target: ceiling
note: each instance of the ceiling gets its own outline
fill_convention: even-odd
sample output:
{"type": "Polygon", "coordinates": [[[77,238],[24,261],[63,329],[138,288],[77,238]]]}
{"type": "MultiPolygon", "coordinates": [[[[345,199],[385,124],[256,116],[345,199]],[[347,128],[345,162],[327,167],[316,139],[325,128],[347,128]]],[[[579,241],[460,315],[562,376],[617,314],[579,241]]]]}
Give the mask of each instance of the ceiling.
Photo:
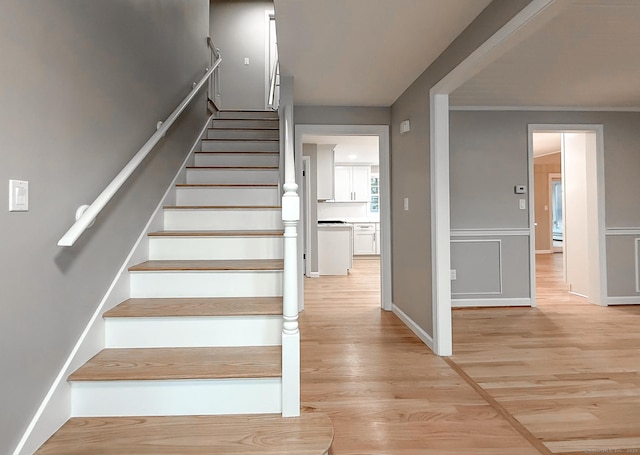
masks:
{"type": "Polygon", "coordinates": [[[561,132],[554,132],[546,133],[534,132],[532,136],[533,153],[534,157],[542,156],[560,152],[561,150],[561,132]]]}
{"type": "MultiPolygon", "coordinates": [[[[390,106],[451,42],[488,4],[490,0],[274,0],[277,17],[281,72],[295,77],[295,103],[301,105],[366,106],[390,106]]],[[[450,97],[451,107],[504,107],[612,109],[640,110],[640,0],[555,0],[557,15],[542,25],[534,25],[528,36],[453,92],[450,97]]]]}
{"type": "Polygon", "coordinates": [[[635,109],[640,105],[640,0],[558,0],[566,4],[555,17],[534,34],[512,48],[501,57],[451,94],[449,103],[453,106],[507,106],[605,108],[635,109]]]}
{"type": "Polygon", "coordinates": [[[365,106],[390,106],[404,91],[474,19],[491,2],[489,0],[274,0],[277,23],[278,46],[281,74],[294,76],[294,100],[297,105],[365,106]]]}
{"type": "Polygon", "coordinates": [[[315,144],[328,144],[335,145],[334,149],[334,161],[337,163],[357,163],[378,164],[379,160],[379,140],[378,136],[347,136],[325,135],[317,135],[305,134],[302,138],[302,143],[315,144]]]}

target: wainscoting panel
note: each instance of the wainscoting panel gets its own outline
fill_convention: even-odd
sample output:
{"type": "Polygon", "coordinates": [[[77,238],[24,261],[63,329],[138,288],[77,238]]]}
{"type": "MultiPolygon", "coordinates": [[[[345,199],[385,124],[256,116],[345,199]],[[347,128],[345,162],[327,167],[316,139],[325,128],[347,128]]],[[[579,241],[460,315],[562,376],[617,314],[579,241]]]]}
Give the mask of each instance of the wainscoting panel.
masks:
{"type": "Polygon", "coordinates": [[[498,295],[502,294],[502,243],[500,239],[481,238],[464,240],[456,239],[451,239],[451,268],[456,271],[456,279],[452,281],[452,298],[473,295],[498,295]]]}

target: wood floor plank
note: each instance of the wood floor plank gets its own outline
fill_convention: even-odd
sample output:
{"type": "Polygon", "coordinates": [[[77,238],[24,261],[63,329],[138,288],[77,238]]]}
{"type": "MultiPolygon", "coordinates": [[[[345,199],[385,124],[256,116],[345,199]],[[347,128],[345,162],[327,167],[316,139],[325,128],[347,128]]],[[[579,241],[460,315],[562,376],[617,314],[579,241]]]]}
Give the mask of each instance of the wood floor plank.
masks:
{"type": "Polygon", "coordinates": [[[335,426],[335,438],[331,453],[335,455],[387,454],[418,455],[539,455],[538,451],[503,417],[441,359],[434,355],[394,314],[380,310],[379,259],[354,259],[354,267],[347,276],[311,278],[305,280],[305,311],[300,315],[301,335],[301,396],[304,404],[313,406],[329,414],[335,426]]]}
{"type": "Polygon", "coordinates": [[[154,260],[146,261],[137,265],[130,267],[129,271],[135,272],[146,271],[213,271],[236,270],[246,271],[255,270],[263,271],[272,270],[283,270],[283,260],[279,259],[252,259],[250,260],[154,260]]]}
{"type": "Polygon", "coordinates": [[[640,453],[640,341],[640,306],[602,307],[590,304],[583,298],[570,294],[562,279],[562,254],[536,255],[537,269],[537,308],[494,308],[475,311],[463,310],[454,311],[454,362],[555,454],[584,453],[640,453]]]}
{"type": "Polygon", "coordinates": [[[278,345],[266,347],[223,347],[104,349],[68,377],[70,381],[99,381],[207,379],[281,377],[281,349],[278,345]]]}
{"type": "Polygon", "coordinates": [[[37,451],[37,455],[122,455],[128,454],[214,455],[248,455],[252,454],[273,455],[293,454],[298,455],[323,455],[329,448],[333,438],[333,425],[325,413],[303,410],[300,417],[286,419],[279,415],[188,416],[164,417],[72,418],[58,432],[37,451]]]}
{"type": "Polygon", "coordinates": [[[251,298],[239,297],[231,298],[135,298],[126,300],[104,314],[104,318],[113,317],[203,317],[228,316],[271,315],[282,315],[282,297],[255,297],[251,298]]]}

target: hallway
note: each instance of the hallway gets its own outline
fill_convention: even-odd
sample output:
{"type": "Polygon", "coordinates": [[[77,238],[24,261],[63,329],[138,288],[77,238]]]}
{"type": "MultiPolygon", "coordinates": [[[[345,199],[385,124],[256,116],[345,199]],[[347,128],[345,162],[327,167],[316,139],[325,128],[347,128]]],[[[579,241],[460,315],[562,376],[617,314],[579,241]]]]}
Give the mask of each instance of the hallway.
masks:
{"type": "MultiPolygon", "coordinates": [[[[393,314],[380,311],[376,260],[357,260],[353,273],[347,277],[325,277],[305,280],[306,311],[301,314],[302,347],[302,404],[323,410],[331,416],[336,429],[332,454],[538,454],[575,454],[618,449],[620,453],[640,453],[640,334],[636,329],[640,321],[640,307],[597,307],[556,287],[538,290],[538,308],[503,308],[455,310],[453,314],[454,354],[451,359],[437,358],[393,314]]],[[[557,282],[557,272],[551,262],[555,257],[538,257],[540,281],[557,282]]]]}

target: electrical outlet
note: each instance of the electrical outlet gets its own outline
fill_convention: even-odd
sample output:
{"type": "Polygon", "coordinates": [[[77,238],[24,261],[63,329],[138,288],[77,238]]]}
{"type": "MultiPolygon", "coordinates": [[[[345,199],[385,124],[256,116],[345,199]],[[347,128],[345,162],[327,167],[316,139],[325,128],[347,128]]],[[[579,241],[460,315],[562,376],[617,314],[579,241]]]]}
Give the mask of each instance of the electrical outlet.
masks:
{"type": "Polygon", "coordinates": [[[457,280],[457,270],[455,269],[451,269],[450,272],[450,280],[457,280]]]}
{"type": "Polygon", "coordinates": [[[408,211],[409,209],[409,198],[404,198],[403,204],[404,206],[404,211],[408,211]]]}
{"type": "Polygon", "coordinates": [[[526,209],[526,200],[524,199],[519,199],[519,209],[524,210],[526,209]]]}

